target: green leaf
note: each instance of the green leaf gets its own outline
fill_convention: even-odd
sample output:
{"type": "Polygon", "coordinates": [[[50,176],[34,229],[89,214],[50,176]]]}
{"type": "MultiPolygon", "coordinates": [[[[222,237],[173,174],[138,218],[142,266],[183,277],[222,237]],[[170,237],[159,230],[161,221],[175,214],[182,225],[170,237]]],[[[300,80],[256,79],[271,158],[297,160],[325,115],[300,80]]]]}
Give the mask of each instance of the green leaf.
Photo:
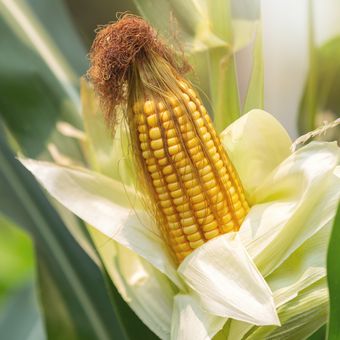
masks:
{"type": "Polygon", "coordinates": [[[256,36],[253,49],[253,62],[251,76],[245,101],[243,109],[243,114],[253,109],[264,109],[264,65],[262,45],[262,35],[261,24],[259,21],[257,24],[256,36]]]}
{"type": "Polygon", "coordinates": [[[45,340],[46,338],[45,332],[41,317],[38,308],[37,298],[35,292],[34,286],[32,282],[28,282],[12,296],[6,305],[6,309],[0,314],[0,332],[2,339],[11,340],[45,340]]]}
{"type": "MultiPolygon", "coordinates": [[[[300,104],[298,125],[300,134],[303,134],[315,129],[316,127],[321,126],[324,121],[332,121],[340,117],[340,101],[338,91],[340,84],[340,36],[335,37],[319,47],[315,46],[314,41],[314,34],[312,24],[310,24],[309,43],[310,66],[303,95],[300,104]]],[[[331,130],[322,139],[326,140],[335,140],[339,139],[339,128],[331,130]]]]}
{"type": "Polygon", "coordinates": [[[30,232],[36,245],[39,280],[41,291],[42,306],[45,314],[46,330],[49,338],[60,339],[125,339],[125,333],[120,322],[115,313],[108,296],[102,274],[98,266],[99,262],[95,263],[79,245],[72,236],[56,212],[46,199],[34,180],[11,154],[1,134],[0,135],[0,196],[7,198],[1,201],[0,211],[30,232]]]}
{"type": "Polygon", "coordinates": [[[330,299],[330,312],[328,328],[327,332],[328,334],[328,340],[339,339],[340,335],[340,326],[339,322],[340,314],[340,279],[339,254],[340,232],[340,205],[339,205],[336,217],[334,223],[328,250],[327,263],[327,275],[329,291],[330,299]]]}
{"type": "Polygon", "coordinates": [[[31,241],[26,232],[16,226],[7,219],[0,215],[0,269],[1,267],[0,276],[0,310],[2,302],[6,299],[7,295],[13,287],[17,287],[18,285],[22,284],[23,280],[27,280],[33,273],[33,246],[31,241]]]}
{"type": "Polygon", "coordinates": [[[326,325],[325,325],[321,327],[315,332],[315,333],[308,338],[308,340],[325,340],[326,338],[326,325]]]}
{"type": "MultiPolygon", "coordinates": [[[[78,76],[63,56],[60,51],[34,14],[31,8],[22,1],[12,0],[0,3],[0,28],[2,35],[0,42],[1,55],[0,60],[0,90],[2,94],[0,101],[0,112],[7,126],[25,153],[32,156],[37,156],[42,152],[50,136],[53,142],[62,139],[54,133],[56,121],[61,118],[77,126],[81,126],[80,116],[77,112],[80,106],[80,102],[77,88],[78,76]]],[[[68,153],[80,154],[74,141],[61,141],[60,143],[68,153]]],[[[62,28],[65,17],[61,16],[57,19],[62,28]]],[[[85,56],[82,51],[79,60],[85,56]]],[[[64,37],[69,35],[64,30],[64,37]]]]}

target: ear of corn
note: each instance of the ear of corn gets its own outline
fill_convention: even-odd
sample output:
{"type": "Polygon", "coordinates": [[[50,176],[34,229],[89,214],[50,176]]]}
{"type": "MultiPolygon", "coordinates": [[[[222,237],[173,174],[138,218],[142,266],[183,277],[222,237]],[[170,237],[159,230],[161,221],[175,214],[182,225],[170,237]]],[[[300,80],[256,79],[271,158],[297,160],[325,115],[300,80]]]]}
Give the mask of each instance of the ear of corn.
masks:
{"type": "Polygon", "coordinates": [[[244,195],[241,183],[212,125],[210,118],[196,93],[182,75],[189,69],[188,64],[159,38],[157,34],[149,24],[142,19],[131,15],[124,15],[115,23],[107,26],[98,32],[90,52],[91,64],[89,75],[100,97],[108,125],[114,130],[118,111],[123,109],[129,126],[133,154],[136,161],[136,170],[140,176],[140,185],[147,193],[145,201],[147,207],[154,216],[159,227],[176,260],[180,262],[195,249],[211,239],[225,233],[238,230],[249,208],[244,195]]]}
{"type": "Polygon", "coordinates": [[[210,239],[225,233],[238,230],[249,208],[242,187],[235,170],[229,159],[211,122],[209,115],[194,91],[185,80],[178,80],[179,95],[150,96],[142,102],[136,102],[133,106],[133,115],[135,121],[138,138],[136,138],[141,163],[156,205],[157,213],[162,224],[161,228],[165,235],[171,249],[180,263],[187,255],[210,239]]]}

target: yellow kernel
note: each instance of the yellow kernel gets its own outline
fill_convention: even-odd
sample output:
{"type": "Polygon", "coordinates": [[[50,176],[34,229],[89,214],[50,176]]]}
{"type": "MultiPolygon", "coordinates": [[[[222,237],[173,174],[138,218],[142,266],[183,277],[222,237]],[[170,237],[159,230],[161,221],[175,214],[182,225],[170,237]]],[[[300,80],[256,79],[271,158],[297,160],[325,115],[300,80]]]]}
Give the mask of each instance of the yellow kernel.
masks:
{"type": "Polygon", "coordinates": [[[222,168],[224,165],[222,160],[218,160],[215,164],[215,168],[218,170],[222,168]]]}
{"type": "Polygon", "coordinates": [[[197,195],[191,197],[191,202],[194,203],[198,203],[204,200],[204,195],[201,193],[197,195]]]}
{"type": "Polygon", "coordinates": [[[159,187],[155,187],[155,191],[159,194],[163,194],[167,192],[167,190],[165,186],[161,186],[159,187]]]}
{"type": "Polygon", "coordinates": [[[173,120],[169,120],[164,122],[163,121],[163,126],[165,130],[166,130],[170,129],[174,127],[174,123],[173,120]]]}
{"type": "Polygon", "coordinates": [[[168,101],[172,107],[174,107],[178,106],[179,102],[178,104],[178,99],[176,97],[172,96],[170,97],[169,97],[168,101]]]}
{"type": "Polygon", "coordinates": [[[202,105],[200,105],[200,111],[204,114],[208,113],[207,112],[204,106],[202,105]]]}
{"type": "Polygon", "coordinates": [[[183,203],[185,204],[181,204],[176,207],[176,210],[179,212],[184,212],[190,209],[190,207],[189,203],[183,203]]]}
{"type": "Polygon", "coordinates": [[[207,165],[211,163],[203,156],[202,157],[199,161],[197,161],[196,165],[198,169],[202,169],[203,168],[207,165]]]}
{"type": "Polygon", "coordinates": [[[174,249],[178,251],[182,251],[189,250],[190,248],[188,244],[186,243],[181,243],[183,244],[178,244],[174,246],[174,249]]]}
{"type": "Polygon", "coordinates": [[[218,236],[219,234],[220,236],[220,233],[218,229],[213,229],[215,230],[212,230],[208,232],[204,233],[205,238],[207,239],[211,239],[218,236]]]}
{"type": "Polygon", "coordinates": [[[166,176],[165,179],[167,183],[172,183],[177,181],[177,177],[176,174],[173,174],[166,176]]]}
{"type": "Polygon", "coordinates": [[[169,154],[173,156],[174,155],[178,154],[181,150],[181,148],[180,144],[175,144],[177,145],[170,146],[168,149],[169,154]]]}
{"type": "Polygon", "coordinates": [[[195,221],[194,217],[188,217],[190,218],[181,219],[181,223],[183,227],[186,227],[194,224],[195,222],[195,221]]]}
{"type": "Polygon", "coordinates": [[[212,139],[208,141],[205,143],[206,148],[209,149],[213,147],[214,147],[214,142],[212,139]]]}
{"type": "Polygon", "coordinates": [[[163,143],[162,139],[155,139],[157,140],[152,140],[150,144],[152,149],[156,150],[161,148],[163,147],[163,143]]]}
{"type": "Polygon", "coordinates": [[[149,132],[149,135],[151,139],[157,139],[161,137],[161,131],[159,127],[153,127],[155,128],[151,128],[149,132]]]}
{"type": "Polygon", "coordinates": [[[205,174],[207,175],[202,176],[202,180],[206,183],[204,184],[206,189],[209,189],[216,185],[217,185],[214,177],[214,173],[210,172],[212,173],[205,174]]]}
{"type": "Polygon", "coordinates": [[[190,217],[192,216],[192,212],[189,210],[187,211],[181,212],[179,213],[180,217],[184,219],[185,218],[190,217]]]}
{"type": "Polygon", "coordinates": [[[188,189],[193,188],[193,187],[198,185],[198,183],[196,179],[192,179],[194,180],[189,180],[184,182],[184,185],[186,189],[188,189]]]}
{"type": "Polygon", "coordinates": [[[211,171],[212,170],[210,165],[209,164],[203,167],[203,168],[199,170],[199,174],[202,176],[203,176],[210,173],[211,171]]]}
{"type": "Polygon", "coordinates": [[[147,134],[146,133],[143,133],[139,134],[139,141],[142,142],[147,142],[148,138],[147,134]]]}
{"type": "Polygon", "coordinates": [[[175,211],[173,207],[168,207],[170,208],[165,208],[163,209],[163,213],[166,215],[172,215],[176,212],[175,211]]]}
{"type": "Polygon", "coordinates": [[[220,176],[222,177],[223,175],[223,180],[228,180],[229,176],[227,173],[227,169],[225,167],[221,167],[223,168],[219,169],[219,171],[218,171],[220,176]]]}
{"type": "Polygon", "coordinates": [[[235,223],[232,221],[228,223],[227,222],[224,226],[223,224],[222,227],[223,232],[226,232],[224,233],[232,231],[235,227],[235,223]]]}
{"type": "Polygon", "coordinates": [[[206,210],[207,206],[207,202],[204,200],[200,202],[193,205],[194,210],[201,210],[205,208],[206,210]]]}
{"type": "Polygon", "coordinates": [[[173,201],[176,206],[178,206],[183,204],[188,201],[187,200],[186,196],[181,195],[180,197],[174,199],[173,201]]]}
{"type": "Polygon", "coordinates": [[[143,114],[137,114],[136,116],[136,120],[137,124],[141,125],[141,124],[145,123],[145,115],[143,114]]]}
{"type": "Polygon", "coordinates": [[[206,126],[203,126],[199,128],[200,133],[202,136],[206,133],[208,132],[206,126]]]}
{"type": "Polygon", "coordinates": [[[157,165],[151,165],[147,166],[147,167],[149,171],[150,172],[154,172],[158,170],[157,165]]]}
{"type": "Polygon", "coordinates": [[[144,107],[144,112],[148,115],[154,113],[155,109],[155,103],[153,101],[149,100],[147,100],[146,102],[145,100],[144,107]]]}
{"type": "Polygon", "coordinates": [[[187,146],[189,148],[191,148],[200,144],[200,142],[199,138],[195,137],[193,138],[189,140],[188,139],[187,146]]]}
{"type": "Polygon", "coordinates": [[[171,116],[169,112],[170,111],[164,111],[160,113],[160,119],[162,122],[166,122],[170,120],[171,116]]]}
{"type": "Polygon", "coordinates": [[[158,124],[158,119],[156,114],[153,114],[147,117],[147,122],[150,127],[156,127],[158,124]]]}
{"type": "Polygon", "coordinates": [[[208,208],[203,208],[203,209],[196,211],[195,212],[196,217],[199,218],[207,218],[211,212],[212,211],[208,208]]]}
{"type": "MultiPolygon", "coordinates": [[[[215,202],[212,203],[216,203],[215,207],[216,211],[221,212],[219,211],[223,209],[223,211],[220,211],[223,212],[224,210],[225,206],[226,208],[225,204],[226,204],[224,200],[221,200],[221,201],[217,203],[215,202]]],[[[216,199],[215,201],[217,201],[216,199]]]]}
{"type": "Polygon", "coordinates": [[[184,115],[179,117],[178,118],[177,120],[180,125],[181,126],[186,124],[190,124],[188,118],[184,115]]]}
{"type": "Polygon", "coordinates": [[[178,84],[181,89],[185,91],[188,89],[188,85],[183,81],[178,81],[178,84]]]}
{"type": "Polygon", "coordinates": [[[162,208],[167,208],[172,206],[172,202],[169,200],[162,200],[164,201],[160,201],[159,203],[162,208]]]}
{"type": "Polygon", "coordinates": [[[202,136],[202,139],[206,142],[210,140],[211,138],[211,134],[208,132],[206,133],[202,136]]]}
{"type": "Polygon", "coordinates": [[[182,108],[179,106],[178,106],[174,108],[173,111],[176,116],[176,117],[180,117],[183,113],[182,108]]]}
{"type": "Polygon", "coordinates": [[[201,116],[201,114],[197,111],[196,111],[192,113],[192,116],[194,120],[196,120],[200,118],[201,116]]]}
{"type": "Polygon", "coordinates": [[[223,223],[227,223],[231,221],[232,219],[232,217],[230,213],[226,214],[221,218],[223,219],[221,219],[223,223]]]}
{"type": "Polygon", "coordinates": [[[180,128],[181,132],[184,133],[188,132],[193,130],[193,127],[191,123],[187,123],[180,126],[180,128]]]}
{"type": "Polygon", "coordinates": [[[163,166],[168,164],[168,160],[167,157],[163,157],[165,158],[158,159],[158,164],[163,166]]]}
{"type": "Polygon", "coordinates": [[[219,153],[215,153],[215,154],[211,156],[211,160],[212,159],[214,163],[218,161],[220,158],[220,154],[219,153]]]}
{"type": "Polygon", "coordinates": [[[181,227],[180,221],[179,223],[177,220],[174,222],[169,222],[168,224],[170,229],[174,230],[182,228],[181,227]]]}
{"type": "Polygon", "coordinates": [[[171,215],[166,216],[166,218],[168,222],[178,222],[178,216],[175,214],[171,215]]]}
{"type": "MultiPolygon", "coordinates": [[[[187,103],[189,109],[192,113],[196,111],[196,106],[194,102],[190,101],[189,100],[188,104],[187,103]]],[[[187,98],[189,99],[189,97],[187,98]]]]}
{"type": "Polygon", "coordinates": [[[245,211],[243,208],[235,212],[235,215],[237,219],[243,219],[241,218],[245,217],[245,211]]]}
{"type": "Polygon", "coordinates": [[[157,164],[156,160],[153,156],[152,158],[145,159],[147,160],[145,161],[147,165],[153,165],[157,164]]]}
{"type": "Polygon", "coordinates": [[[178,229],[170,230],[170,235],[174,236],[172,237],[177,237],[183,235],[183,233],[181,229],[180,228],[178,229]]]}
{"type": "Polygon", "coordinates": [[[196,233],[191,234],[187,236],[187,240],[191,242],[193,241],[197,241],[197,240],[201,239],[201,237],[200,233],[196,232],[196,233]]]}
{"type": "Polygon", "coordinates": [[[166,175],[170,174],[174,172],[173,166],[171,165],[166,165],[163,169],[162,171],[164,175],[166,175]]]}
{"type": "Polygon", "coordinates": [[[215,186],[213,187],[207,191],[210,196],[213,197],[218,193],[219,189],[219,187],[217,186],[215,186]]]}
{"type": "Polygon", "coordinates": [[[168,193],[166,192],[167,193],[159,194],[158,195],[159,199],[161,200],[165,200],[170,199],[170,197],[168,193]]]}
{"type": "Polygon", "coordinates": [[[190,97],[185,93],[182,93],[181,96],[184,101],[188,103],[190,101],[190,97]]]}
{"type": "Polygon", "coordinates": [[[195,91],[192,89],[190,88],[186,91],[190,97],[195,99],[197,97],[195,91]]]}
{"type": "Polygon", "coordinates": [[[189,173],[185,174],[182,176],[182,180],[185,181],[183,182],[191,180],[195,178],[194,174],[191,172],[189,173]]]}
{"type": "Polygon", "coordinates": [[[179,236],[175,238],[175,240],[178,244],[183,243],[185,243],[187,240],[185,236],[183,235],[181,236],[179,236]]]}
{"type": "Polygon", "coordinates": [[[185,155],[184,151],[181,151],[174,155],[173,156],[172,158],[174,162],[177,162],[182,160],[185,159],[186,155],[185,155]]]}
{"type": "Polygon", "coordinates": [[[160,172],[158,171],[154,172],[151,174],[151,176],[154,180],[155,179],[160,179],[162,177],[160,172]]]}
{"type": "Polygon", "coordinates": [[[208,151],[210,155],[214,155],[217,151],[217,148],[214,146],[210,148],[209,147],[208,151]]]}
{"type": "Polygon", "coordinates": [[[213,229],[217,228],[218,225],[216,220],[214,220],[212,221],[207,223],[203,225],[202,224],[202,228],[204,232],[209,231],[213,229]]]}
{"type": "Polygon", "coordinates": [[[183,233],[187,235],[193,234],[194,233],[198,231],[197,225],[195,224],[192,225],[187,227],[184,227],[183,229],[183,233]]]}
{"type": "Polygon", "coordinates": [[[177,136],[177,133],[175,129],[170,129],[166,131],[166,134],[167,138],[171,138],[177,136]]]}
{"type": "Polygon", "coordinates": [[[180,187],[180,183],[178,181],[168,184],[168,188],[170,191],[174,191],[179,189],[180,187]]]}
{"type": "Polygon", "coordinates": [[[194,249],[198,248],[199,247],[204,244],[204,242],[201,238],[200,240],[192,242],[189,242],[191,248],[194,249]]]}
{"type": "Polygon", "coordinates": [[[171,191],[170,195],[172,196],[170,197],[177,198],[183,195],[183,193],[181,189],[176,190],[172,191],[171,191]]]}
{"type": "Polygon", "coordinates": [[[200,193],[201,192],[201,188],[198,186],[196,186],[187,190],[187,194],[190,196],[194,196],[200,193]]]}
{"type": "Polygon", "coordinates": [[[196,120],[195,121],[196,126],[200,127],[204,126],[204,122],[202,118],[200,118],[196,120]]]}
{"type": "Polygon", "coordinates": [[[149,149],[149,147],[148,143],[143,142],[143,143],[140,144],[141,150],[143,150],[144,151],[149,149]]]}
{"type": "Polygon", "coordinates": [[[144,124],[138,126],[138,130],[140,133],[144,133],[148,131],[146,130],[148,130],[146,125],[144,124]]]}
{"type": "Polygon", "coordinates": [[[198,219],[198,223],[200,224],[204,224],[204,225],[213,221],[214,220],[214,216],[211,214],[205,214],[203,217],[199,218],[198,219]]]}
{"type": "Polygon", "coordinates": [[[184,166],[183,166],[179,168],[178,167],[178,172],[182,175],[184,175],[190,173],[192,171],[192,167],[190,165],[186,165],[184,166]]]}
{"type": "Polygon", "coordinates": [[[234,211],[237,211],[241,208],[242,204],[240,200],[234,204],[233,203],[233,207],[234,211]]]}
{"type": "Polygon", "coordinates": [[[159,187],[164,186],[164,181],[161,179],[155,179],[154,178],[153,183],[155,187],[159,187]]]}
{"type": "Polygon", "coordinates": [[[206,160],[204,160],[204,155],[202,151],[199,152],[198,151],[195,155],[191,155],[193,156],[191,157],[194,162],[201,162],[199,163],[203,162],[201,161],[206,162],[206,160]]]}
{"type": "Polygon", "coordinates": [[[143,158],[146,159],[153,157],[152,156],[152,155],[150,151],[151,150],[146,150],[148,151],[143,151],[142,154],[143,158]]]}
{"type": "Polygon", "coordinates": [[[167,141],[167,144],[169,147],[172,146],[179,144],[179,139],[176,137],[171,137],[173,138],[169,138],[167,141]]]}
{"type": "Polygon", "coordinates": [[[165,153],[164,149],[159,149],[154,151],[154,156],[159,159],[159,158],[163,158],[165,155],[165,153]]]}

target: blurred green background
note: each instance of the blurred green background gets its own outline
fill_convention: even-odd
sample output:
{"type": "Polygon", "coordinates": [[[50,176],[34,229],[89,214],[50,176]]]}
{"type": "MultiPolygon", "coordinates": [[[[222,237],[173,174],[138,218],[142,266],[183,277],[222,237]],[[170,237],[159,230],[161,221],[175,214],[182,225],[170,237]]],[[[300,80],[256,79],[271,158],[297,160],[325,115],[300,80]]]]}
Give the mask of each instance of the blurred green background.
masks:
{"type": "MultiPolygon", "coordinates": [[[[82,130],[80,111],[79,78],[86,73],[88,66],[87,54],[94,36],[97,26],[114,20],[119,12],[128,12],[156,15],[150,17],[163,34],[172,14],[177,17],[184,46],[192,35],[190,23],[194,14],[186,6],[178,7],[179,1],[123,0],[0,0],[0,137],[1,147],[0,160],[0,338],[5,340],[44,339],[46,334],[59,334],[49,326],[47,333],[39,311],[41,307],[46,312],[45,321],[49,325],[53,324],[54,312],[62,319],[64,305],[58,305],[60,294],[66,299],[63,291],[58,291],[48,277],[63,279],[54,260],[61,254],[48,254],[51,244],[57,244],[65,256],[80,258],[90,262],[88,254],[94,251],[88,235],[80,222],[62,212],[62,220],[58,220],[50,236],[40,238],[38,220],[27,216],[27,208],[33,204],[38,215],[54,214],[57,208],[54,203],[52,208],[40,190],[32,195],[29,182],[33,180],[16,168],[13,162],[9,161],[10,149],[34,158],[47,159],[55,156],[53,146],[63,151],[63,155],[80,163],[84,162],[81,147],[74,139],[66,138],[60,132],[57,123],[63,120],[82,130]],[[48,292],[53,293],[48,301],[43,296],[48,292]],[[79,242],[86,246],[81,249],[76,246],[79,242]],[[64,234],[58,234],[57,229],[64,230],[64,234]],[[63,248],[68,241],[72,246],[63,248]],[[40,285],[40,290],[35,289],[38,281],[40,285]],[[49,273],[46,278],[43,274],[45,270],[49,273]]],[[[340,116],[340,2],[336,0],[313,1],[277,0],[231,1],[232,17],[251,23],[237,38],[240,46],[235,55],[236,73],[240,102],[245,109],[260,106],[277,117],[288,130],[292,139],[340,116]],[[254,38],[255,26],[250,26],[261,19],[260,53],[254,49],[256,42],[254,38]],[[250,79],[259,79],[252,86],[258,89],[258,97],[251,100],[247,94],[250,79]],[[255,66],[262,71],[258,78],[252,78],[255,66]]],[[[195,71],[194,80],[207,95],[213,97],[207,88],[207,74],[200,52],[191,56],[195,71]]],[[[110,287],[113,297],[124,313],[131,313],[117,296],[114,287],[110,287]]],[[[331,140],[339,139],[339,130],[335,129],[322,138],[331,140]]],[[[93,282],[89,282],[88,286],[94,285],[100,274],[94,264],[90,271],[93,275],[93,282]]],[[[78,272],[79,280],[86,279],[85,273],[78,272]]],[[[91,332],[78,338],[92,339],[91,332]]],[[[120,333],[121,325],[112,325],[116,332],[120,333]]],[[[78,313],[77,305],[73,304],[72,313],[78,313]]],[[[104,306],[101,314],[112,307],[104,306]]],[[[76,322],[83,323],[82,314],[76,322]]],[[[104,301],[107,297],[104,293],[100,298],[104,301]]],[[[145,338],[153,336],[145,332],[145,338]]],[[[107,318],[114,312],[109,310],[107,318]]]]}

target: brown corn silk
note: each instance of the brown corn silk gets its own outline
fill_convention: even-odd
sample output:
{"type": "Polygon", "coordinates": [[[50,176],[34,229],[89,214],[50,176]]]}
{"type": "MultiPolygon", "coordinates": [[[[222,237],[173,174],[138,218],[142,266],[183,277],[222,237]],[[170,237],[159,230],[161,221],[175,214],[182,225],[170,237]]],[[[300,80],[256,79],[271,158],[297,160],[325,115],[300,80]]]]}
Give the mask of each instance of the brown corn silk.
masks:
{"type": "Polygon", "coordinates": [[[240,180],[213,126],[210,118],[199,97],[190,83],[184,78],[184,74],[189,68],[157,35],[155,31],[143,19],[130,15],[125,15],[115,23],[109,25],[100,30],[94,42],[90,53],[91,67],[88,74],[100,97],[107,121],[113,132],[117,119],[117,111],[123,107],[130,131],[131,143],[136,163],[136,171],[140,171],[144,189],[150,199],[147,204],[156,220],[161,232],[178,263],[194,250],[213,238],[225,233],[238,230],[249,209],[240,180]]]}

